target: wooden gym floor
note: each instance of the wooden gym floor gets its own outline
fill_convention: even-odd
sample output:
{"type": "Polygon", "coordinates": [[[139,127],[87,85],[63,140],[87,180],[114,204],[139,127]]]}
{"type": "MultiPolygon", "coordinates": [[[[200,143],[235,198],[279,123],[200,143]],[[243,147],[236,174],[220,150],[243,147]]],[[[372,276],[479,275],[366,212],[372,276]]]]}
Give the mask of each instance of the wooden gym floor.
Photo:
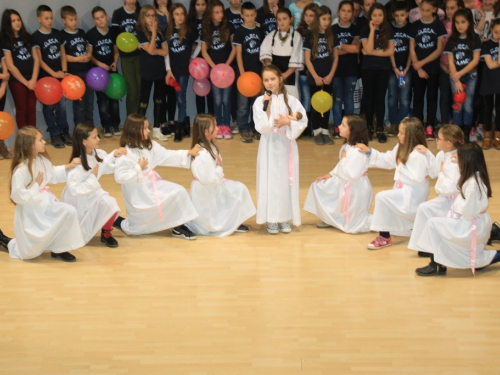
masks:
{"type": "MultiPolygon", "coordinates": [[[[348,235],[333,229],[316,229],[317,218],[302,210],[303,225],[288,235],[268,236],[265,226],[256,225],[254,217],[248,222],[251,232],[223,238],[200,237],[192,242],[172,238],[170,231],[131,238],[115,230],[120,246],[117,250],[104,247],[97,236],[84,248],[73,252],[79,261],[70,264],[51,259],[49,253],[30,261],[11,260],[5,252],[0,253],[0,374],[433,374],[500,374],[500,264],[472,276],[470,270],[449,269],[447,277],[420,278],[413,270],[428,263],[406,248],[408,238],[396,237],[392,247],[374,252],[365,248],[376,234],[348,235]]],[[[334,146],[314,146],[312,139],[299,139],[301,206],[313,179],[330,171],[337,162],[341,140],[336,140],[334,146]]],[[[225,176],[245,183],[255,199],[255,173],[258,142],[247,145],[236,139],[218,141],[225,163],[225,176]]],[[[12,237],[15,206],[9,201],[9,161],[0,161],[1,216],[0,228],[12,237]]],[[[486,152],[494,195],[488,211],[494,220],[500,218],[500,152],[493,149],[486,152]]],[[[157,168],[162,177],[182,185],[189,190],[192,176],[188,169],[157,168]]],[[[369,170],[374,193],[392,187],[393,171],[369,170]]],[[[105,176],[100,182],[118,201],[125,215],[120,187],[111,176],[105,176]]],[[[70,149],[56,150],[48,145],[54,164],[68,162],[70,149]]],[[[101,147],[108,151],[116,147],[118,138],[102,139],[101,147]]],[[[190,148],[191,138],[180,143],[166,142],[166,148],[190,148]]],[[[394,147],[396,139],[392,137],[386,145],[371,144],[378,149],[385,150],[394,147]]],[[[59,197],[65,185],[55,185],[50,188],[59,197]]],[[[430,199],[436,195],[431,181],[430,199]]],[[[430,142],[431,151],[436,152],[435,142],[430,142]]]]}

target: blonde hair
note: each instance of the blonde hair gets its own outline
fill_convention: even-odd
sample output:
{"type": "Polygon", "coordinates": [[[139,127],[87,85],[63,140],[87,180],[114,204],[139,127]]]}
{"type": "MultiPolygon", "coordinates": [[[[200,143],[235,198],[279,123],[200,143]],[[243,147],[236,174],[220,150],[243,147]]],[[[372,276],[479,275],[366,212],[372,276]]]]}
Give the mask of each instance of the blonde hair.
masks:
{"type": "MultiPolygon", "coordinates": [[[[156,18],[156,12],[155,8],[151,5],[148,4],[141,7],[139,13],[136,25],[137,30],[142,31],[146,36],[149,41],[151,38],[151,32],[148,28],[148,26],[146,20],[146,13],[149,11],[153,11],[156,18]]],[[[163,36],[161,29],[157,28],[157,35],[163,36]]]]}
{"type": "Polygon", "coordinates": [[[456,125],[442,125],[439,130],[442,134],[445,140],[446,140],[452,143],[455,148],[464,143],[464,134],[462,130],[456,125]]]}
{"type": "Polygon", "coordinates": [[[405,126],[405,139],[404,144],[399,144],[399,146],[396,155],[396,161],[399,160],[405,165],[408,160],[409,156],[414,149],[418,145],[422,145],[427,146],[423,124],[418,118],[414,117],[407,117],[402,120],[400,124],[405,126]]]}
{"type": "MultiPolygon", "coordinates": [[[[212,125],[213,126],[217,126],[215,116],[208,114],[199,114],[194,118],[193,128],[193,132],[192,143],[191,148],[198,144],[202,145],[210,154],[215,161],[216,155],[213,150],[214,147],[218,154],[219,153],[219,149],[212,141],[208,141],[205,134],[205,131],[210,129],[212,125]]],[[[193,159],[195,158],[193,155],[193,159]]]]}

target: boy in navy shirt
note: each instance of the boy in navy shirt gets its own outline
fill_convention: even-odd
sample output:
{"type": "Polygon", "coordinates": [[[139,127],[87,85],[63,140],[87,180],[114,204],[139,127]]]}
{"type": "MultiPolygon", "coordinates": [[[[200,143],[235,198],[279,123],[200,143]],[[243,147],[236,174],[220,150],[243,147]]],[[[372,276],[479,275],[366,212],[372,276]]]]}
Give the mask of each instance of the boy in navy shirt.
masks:
{"type": "MultiPolygon", "coordinates": [[[[260,28],[256,26],[256,21],[257,11],[255,5],[250,2],[245,2],[242,7],[242,17],[244,21],[243,25],[236,30],[233,39],[236,51],[236,60],[241,74],[251,71],[256,73],[260,76],[262,72],[262,64],[260,60],[260,46],[264,38],[264,34],[260,28]]],[[[251,117],[251,109],[255,101],[256,97],[250,98],[244,96],[238,92],[237,97],[237,122],[241,139],[244,143],[248,143],[252,142],[252,134],[255,130],[255,126],[251,117]]]]}
{"type": "MultiPolygon", "coordinates": [[[[102,68],[110,73],[117,71],[117,66],[119,58],[119,52],[115,42],[117,36],[115,31],[108,26],[109,17],[107,15],[105,10],[99,6],[92,8],[92,16],[96,26],[89,30],[87,33],[88,50],[91,55],[91,61],[93,65],[102,68]]],[[[107,97],[104,92],[96,92],[98,109],[102,127],[105,137],[110,137],[114,134],[119,136],[121,133],[119,127],[120,122],[119,107],[118,100],[107,97]]]]}
{"type": "MultiPolygon", "coordinates": [[[[61,30],[61,34],[64,41],[64,51],[66,55],[68,69],[68,73],[79,77],[85,82],[87,72],[90,70],[91,66],[90,62],[91,56],[87,49],[87,41],[85,32],[81,29],[77,28],[77,14],[75,9],[71,6],[63,6],[61,9],[61,18],[65,28],[61,30]]],[[[78,123],[89,122],[93,123],[93,91],[87,87],[85,93],[81,100],[73,100],[73,117],[75,127],[78,123]]]]}
{"type": "MultiPolygon", "coordinates": [[[[37,19],[40,24],[40,28],[32,34],[32,40],[33,46],[37,52],[40,62],[40,69],[39,78],[52,77],[61,80],[68,74],[66,57],[64,51],[64,41],[59,31],[52,28],[53,20],[53,13],[50,7],[46,5],[40,5],[37,9],[37,19]]],[[[56,148],[63,148],[67,145],[72,145],[72,140],[69,131],[66,114],[66,98],[63,96],[59,102],[53,105],[47,105],[43,104],[43,114],[51,140],[51,144],[56,148]]]]}

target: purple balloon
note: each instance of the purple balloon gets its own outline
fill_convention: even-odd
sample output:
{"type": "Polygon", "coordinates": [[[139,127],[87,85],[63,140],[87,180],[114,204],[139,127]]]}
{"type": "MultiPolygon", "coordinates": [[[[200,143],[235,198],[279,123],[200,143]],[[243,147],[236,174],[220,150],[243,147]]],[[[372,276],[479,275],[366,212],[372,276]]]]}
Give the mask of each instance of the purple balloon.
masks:
{"type": "Polygon", "coordinates": [[[235,74],[233,68],[227,64],[221,63],[215,66],[212,70],[210,74],[210,78],[212,83],[217,87],[221,89],[224,89],[228,87],[233,83],[235,78],[235,74]]]}
{"type": "Polygon", "coordinates": [[[109,83],[109,75],[107,71],[102,68],[98,67],[94,67],[87,72],[86,78],[86,82],[88,87],[95,91],[104,91],[109,83]]]}
{"type": "Polygon", "coordinates": [[[193,85],[193,90],[197,96],[207,96],[211,89],[211,87],[210,83],[207,78],[203,78],[205,79],[198,80],[194,80],[193,85]]]}

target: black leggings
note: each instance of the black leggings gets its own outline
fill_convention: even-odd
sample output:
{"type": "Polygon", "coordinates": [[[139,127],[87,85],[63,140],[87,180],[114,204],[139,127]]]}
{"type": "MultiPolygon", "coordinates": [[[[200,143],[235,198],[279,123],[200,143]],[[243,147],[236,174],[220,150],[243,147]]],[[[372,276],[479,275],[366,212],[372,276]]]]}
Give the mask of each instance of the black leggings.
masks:
{"type": "Polygon", "coordinates": [[[213,96],[211,91],[205,96],[200,96],[196,95],[196,101],[197,113],[199,114],[204,113],[208,113],[212,114],[214,113],[213,104],[213,96]],[[207,107],[205,105],[205,99],[206,97],[207,107]]]}
{"type": "Polygon", "coordinates": [[[148,80],[141,78],[140,92],[138,112],[140,114],[145,115],[147,111],[151,89],[154,82],[154,90],[153,94],[154,104],[154,127],[159,127],[162,123],[166,122],[165,109],[164,111],[165,89],[165,83],[164,79],[152,80],[148,80]]]}
{"type": "Polygon", "coordinates": [[[484,131],[492,131],[492,124],[493,108],[495,108],[496,115],[495,116],[495,131],[500,131],[500,94],[493,95],[483,95],[484,101],[484,131]]]}
{"type": "Polygon", "coordinates": [[[438,97],[439,75],[438,73],[432,74],[428,74],[430,78],[426,79],[420,78],[417,71],[413,70],[412,73],[412,80],[414,95],[413,103],[414,115],[424,124],[424,116],[423,112],[424,108],[424,98],[427,91],[427,117],[426,115],[427,124],[434,128],[436,120],[437,105],[438,97]]]}
{"type": "MultiPolygon", "coordinates": [[[[311,119],[314,135],[321,134],[327,134],[329,127],[328,128],[329,116],[331,111],[329,110],[322,114],[318,112],[313,108],[311,106],[311,119]],[[321,129],[325,130],[325,132],[322,132],[321,129]]],[[[315,85],[309,85],[310,90],[310,94],[311,98],[316,92],[322,90],[331,95],[332,89],[332,83],[328,85],[319,86],[315,85]]]]}
{"type": "Polygon", "coordinates": [[[391,72],[390,70],[362,69],[363,98],[366,98],[366,122],[369,130],[373,130],[373,117],[375,113],[377,124],[377,131],[383,131],[383,127],[385,114],[385,99],[391,72]]]}
{"type": "MultiPolygon", "coordinates": [[[[169,122],[174,122],[175,120],[175,116],[177,104],[177,99],[176,92],[174,88],[174,87],[168,85],[165,87],[166,99],[166,109],[167,116],[165,116],[165,109],[161,111],[165,117],[165,119],[168,118],[169,122]]],[[[178,120],[182,121],[182,118],[178,120]]],[[[163,122],[161,123],[165,122],[167,121],[161,121],[163,122]]]]}

